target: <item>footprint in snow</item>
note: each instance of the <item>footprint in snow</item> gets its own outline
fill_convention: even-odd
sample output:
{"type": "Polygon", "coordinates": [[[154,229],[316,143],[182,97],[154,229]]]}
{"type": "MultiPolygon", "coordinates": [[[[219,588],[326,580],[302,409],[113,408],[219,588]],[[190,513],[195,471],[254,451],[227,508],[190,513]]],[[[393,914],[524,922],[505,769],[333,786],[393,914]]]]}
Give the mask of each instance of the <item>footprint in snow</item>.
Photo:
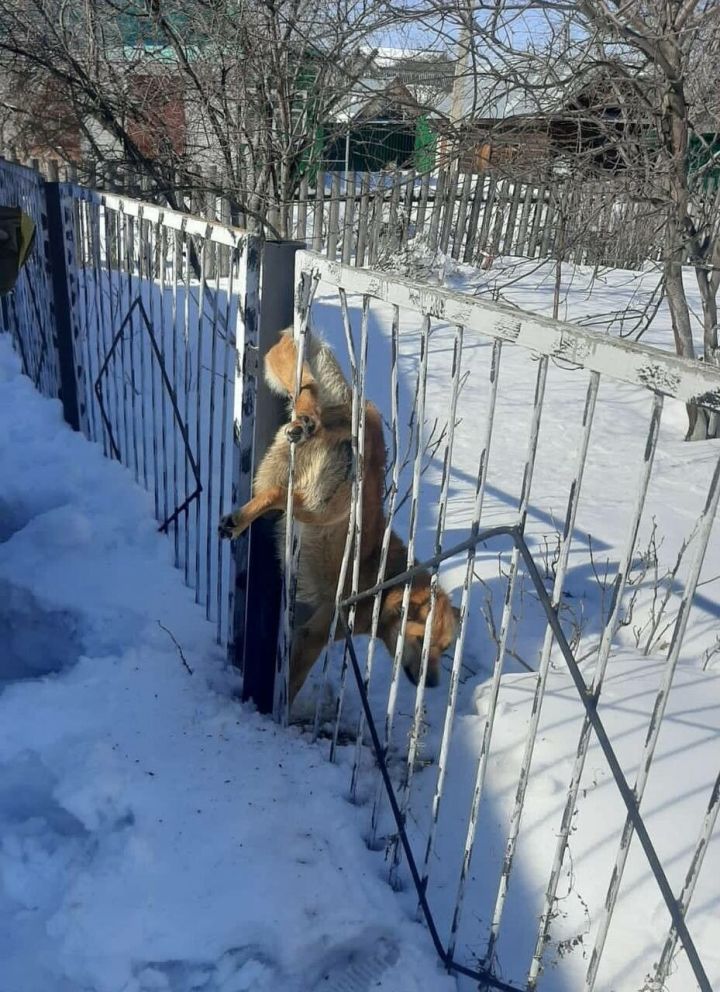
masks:
{"type": "Polygon", "coordinates": [[[396,939],[384,932],[378,933],[373,932],[335,947],[326,953],[318,963],[308,969],[306,983],[302,985],[302,992],[368,992],[377,986],[383,976],[399,959],[399,947],[396,939]]]}

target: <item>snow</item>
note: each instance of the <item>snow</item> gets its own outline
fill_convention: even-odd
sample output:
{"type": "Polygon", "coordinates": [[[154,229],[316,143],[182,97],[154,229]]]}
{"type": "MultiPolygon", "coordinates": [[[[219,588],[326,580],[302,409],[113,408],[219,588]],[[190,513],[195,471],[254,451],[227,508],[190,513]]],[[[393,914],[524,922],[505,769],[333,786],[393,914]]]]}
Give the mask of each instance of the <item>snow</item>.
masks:
{"type": "Polygon", "coordinates": [[[0,989],[4,992],[147,992],[154,990],[223,992],[332,989],[445,990],[455,983],[440,971],[425,931],[414,921],[412,900],[398,899],[382,878],[383,857],[367,851],[357,809],[346,801],[346,777],[317,753],[237,701],[237,680],[215,644],[213,631],[172,565],[172,542],[157,535],[150,497],[133,483],[128,472],[62,423],[60,404],[40,397],[22,374],[7,337],[0,337],[0,538],[0,678],[0,989]],[[188,673],[173,637],[192,671],[188,673]]]}
{"type": "MultiPolygon", "coordinates": [[[[285,732],[238,701],[238,682],[173,561],[173,541],[157,535],[152,498],[132,481],[131,474],[63,424],[58,403],[38,397],[4,339],[0,338],[0,587],[0,992],[175,992],[439,990],[474,988],[441,972],[427,931],[416,922],[416,903],[403,868],[396,893],[385,882],[393,824],[383,803],[376,836],[368,828],[377,784],[368,750],[362,753],[356,806],[347,801],[360,699],[348,683],[337,767],[326,763],[327,740],[310,746],[306,730],[323,682],[316,669],[298,700],[296,725],[285,732]]],[[[600,708],[622,767],[633,781],[661,678],[667,639],[663,621],[652,639],[654,561],[638,553],[655,545],[661,590],[669,590],[667,618],[674,618],[687,567],[665,580],[702,507],[720,442],[684,444],[684,407],[668,400],[617,649],[612,655],[600,708]]],[[[642,808],[672,886],[680,891],[717,769],[720,731],[720,654],[717,650],[720,544],[714,532],[642,808]]],[[[601,386],[560,618],[590,678],[610,582],[627,532],[650,412],[651,395],[604,379],[601,386]]],[[[521,983],[527,974],[583,713],[561,658],[553,656],[495,964],[504,979],[521,983]]],[[[541,611],[528,582],[521,577],[457,948],[457,959],[471,966],[483,957],[530,718],[536,679],[516,659],[536,668],[544,632],[541,611]]],[[[459,697],[428,892],[443,941],[449,934],[476,766],[488,710],[488,683],[495,652],[487,618],[499,626],[510,550],[507,542],[479,548],[459,697]]],[[[592,741],[546,953],[542,992],[566,992],[581,988],[625,814],[604,758],[592,741]]],[[[550,365],[526,537],[548,577],[566,506],[588,379],[585,372],[550,365]]],[[[664,941],[669,919],[638,844],[634,840],[596,992],[638,992],[664,941]]],[[[537,360],[508,347],[504,349],[483,524],[513,522],[522,481],[537,360]]],[[[445,544],[465,539],[472,514],[479,442],[488,407],[489,343],[466,335],[445,544]]],[[[499,258],[483,273],[444,259],[423,259],[422,278],[551,314],[555,274],[552,264],[499,258]]],[[[595,326],[604,314],[647,303],[657,274],[565,267],[559,317],[595,326]]],[[[446,674],[439,689],[426,692],[420,759],[414,771],[407,830],[423,860],[449,681],[446,674]]],[[[720,988],[720,844],[715,832],[687,920],[712,983],[720,988]]],[[[431,335],[426,430],[446,422],[454,329],[435,321],[431,335]]],[[[388,414],[391,311],[371,305],[368,395],[388,414]]],[[[402,313],[399,357],[401,450],[405,451],[420,356],[420,322],[402,313]]],[[[421,559],[433,552],[443,448],[425,464],[417,552],[421,559]]],[[[338,296],[320,285],[312,319],[348,366],[338,296]]],[[[389,762],[394,781],[401,782],[415,689],[402,680],[389,762]]],[[[381,727],[389,690],[390,662],[378,645],[370,701],[381,727]]],[[[342,652],[337,652],[322,701],[324,730],[330,729],[342,652]]],[[[465,560],[453,558],[443,569],[442,582],[458,605],[465,560]]],[[[671,348],[668,316],[662,309],[642,341],[671,348]]],[[[677,956],[666,992],[695,988],[683,955],[677,956]]],[[[397,532],[408,534],[408,501],[397,516],[397,532]]],[[[355,334],[360,328],[359,300],[349,296],[355,334]]],[[[610,333],[631,332],[616,320],[610,333]]],[[[402,471],[401,496],[412,469],[402,471]]],[[[367,642],[357,638],[361,664],[367,642]]]]}

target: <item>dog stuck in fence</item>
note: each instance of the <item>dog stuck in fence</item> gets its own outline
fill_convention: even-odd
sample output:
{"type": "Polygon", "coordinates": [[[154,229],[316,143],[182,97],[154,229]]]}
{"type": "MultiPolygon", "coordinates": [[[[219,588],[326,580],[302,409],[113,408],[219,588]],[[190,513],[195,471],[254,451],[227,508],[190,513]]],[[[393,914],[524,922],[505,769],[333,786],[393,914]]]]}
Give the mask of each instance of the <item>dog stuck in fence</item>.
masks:
{"type": "MultiPolygon", "coordinates": [[[[297,580],[297,600],[315,610],[308,621],[294,632],[291,652],[289,697],[291,704],[329,638],[350,517],[354,469],[352,437],[352,391],[329,346],[308,333],[298,398],[294,405],[297,353],[291,327],[268,352],[265,361],[265,378],[270,387],[291,403],[290,422],[279,429],[255,475],[252,500],[220,520],[220,536],[235,539],[257,518],[274,510],[282,513],[277,532],[278,549],[284,549],[291,445],[295,445],[293,496],[293,516],[302,525],[297,580]]],[[[382,542],[386,523],[383,506],[386,455],[381,416],[370,401],[365,405],[365,418],[359,582],[360,591],[401,574],[408,569],[407,548],[393,531],[391,535],[384,577],[379,575],[382,542]]],[[[414,684],[419,680],[423,640],[431,606],[431,580],[428,572],[420,569],[412,578],[402,657],[403,669],[414,684]]],[[[440,679],[440,658],[456,637],[457,613],[445,591],[437,584],[425,684],[436,687],[440,679]]],[[[383,590],[377,632],[393,658],[401,631],[402,584],[383,590]]],[[[373,601],[369,598],[357,604],[354,633],[370,634],[373,601]]],[[[343,595],[350,595],[349,576],[343,595]]]]}

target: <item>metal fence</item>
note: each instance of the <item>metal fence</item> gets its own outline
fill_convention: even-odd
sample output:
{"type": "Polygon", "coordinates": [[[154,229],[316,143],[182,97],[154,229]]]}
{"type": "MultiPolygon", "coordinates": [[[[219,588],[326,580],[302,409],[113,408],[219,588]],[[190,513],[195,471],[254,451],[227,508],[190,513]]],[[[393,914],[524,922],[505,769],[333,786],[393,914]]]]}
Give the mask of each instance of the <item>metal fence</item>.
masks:
{"type": "Polygon", "coordinates": [[[152,496],[161,531],[172,533],[175,563],[216,627],[218,643],[231,644],[234,582],[230,566],[230,550],[217,539],[217,522],[224,508],[250,495],[255,377],[244,374],[258,337],[260,244],[245,232],[109,194],[98,194],[70,184],[59,187],[63,227],[71,334],[78,389],[80,425],[86,436],[102,444],[107,455],[123,462],[152,496]]]}
{"type": "MultiPolygon", "coordinates": [[[[665,989],[679,940],[688,964],[674,988],[711,991],[711,984],[685,919],[720,805],[716,779],[700,824],[686,824],[690,847],[684,886],[677,896],[640,810],[681,655],[685,636],[720,495],[720,458],[709,473],[708,486],[667,587],[661,585],[662,611],[652,613],[652,634],[663,628],[662,665],[640,755],[630,761],[608,727],[613,705],[603,710],[603,689],[617,650],[617,631],[628,624],[628,596],[636,593],[640,527],[649,524],[648,494],[663,502],[653,488],[657,452],[683,482],[683,458],[675,449],[670,460],[660,426],[666,397],[720,409],[720,373],[660,351],[373,271],[360,270],[305,252],[298,255],[296,336],[302,357],[309,320],[329,334],[354,387],[354,443],[358,474],[331,631],[346,631],[344,652],[328,646],[314,686],[294,712],[316,735],[330,737],[330,758],[348,764],[352,795],[370,805],[369,842],[387,847],[392,882],[413,882],[441,959],[452,971],[476,979],[482,988],[535,990],[543,981],[560,894],[561,880],[573,869],[570,848],[578,811],[589,788],[586,764],[591,748],[617,790],[617,851],[609,866],[605,899],[592,905],[585,989],[611,988],[597,981],[635,833],[647,860],[633,867],[633,880],[653,876],[669,916],[657,922],[658,958],[646,961],[647,989],[665,989]],[[567,671],[576,702],[577,746],[564,771],[562,811],[547,829],[547,876],[525,908],[525,927],[514,926],[501,973],[497,955],[524,837],[528,788],[542,774],[532,759],[548,731],[541,721],[550,675],[567,671]],[[605,607],[584,660],[568,618],[573,599],[566,579],[583,553],[592,565],[592,543],[578,529],[577,514],[589,465],[593,466],[594,500],[601,506],[608,473],[622,469],[633,486],[619,561],[604,574],[605,607]],[[442,691],[425,687],[430,635],[424,636],[419,684],[414,690],[400,676],[411,583],[420,556],[432,591],[427,631],[436,607],[440,569],[453,565],[459,578],[460,626],[442,691]],[[515,630],[522,620],[522,599],[541,635],[530,685],[531,698],[513,782],[504,787],[513,797],[502,815],[493,813],[489,769],[503,759],[494,742],[504,723],[499,694],[512,659],[515,630]],[[385,542],[375,586],[358,588],[359,510],[362,501],[365,400],[385,411],[391,454],[387,482],[385,542]],[[483,588],[476,571],[489,557],[502,559],[494,601],[500,604],[493,628],[481,725],[468,761],[459,761],[467,718],[457,712],[465,681],[471,601],[483,588]],[[647,406],[646,432],[632,448],[595,465],[598,409],[606,432],[616,418],[609,383],[628,402],[647,406]],[[540,448],[559,437],[560,460],[543,469],[565,511],[557,524],[557,547],[543,567],[542,533],[551,517],[533,488],[540,448]],[[403,589],[402,633],[391,665],[377,661],[376,637],[381,597],[392,585],[403,589]],[[498,390],[503,370],[520,361],[527,366],[522,424],[509,435],[521,397],[498,390]],[[386,578],[387,548],[393,526],[407,542],[407,572],[386,578]],[[517,450],[516,494],[491,470],[498,446],[517,450]],[[352,636],[355,609],[373,603],[373,632],[367,648],[352,636]],[[465,425],[460,459],[460,395],[482,396],[482,416],[465,425]],[[500,819],[493,841],[501,853],[494,861],[477,844],[482,817],[500,819]],[[572,377],[571,401],[553,407],[553,384],[572,377]],[[433,883],[442,859],[456,866],[454,882],[433,883]],[[332,338],[331,307],[345,330],[332,338]],[[368,762],[364,739],[373,745],[375,762],[368,762]],[[477,468],[466,471],[469,451],[477,468]]],[[[293,570],[303,547],[289,537],[286,547],[286,589],[277,715],[285,710],[293,610],[293,570]]],[[[641,637],[635,654],[643,658],[657,639],[641,637]]],[[[692,445],[683,446],[684,461],[692,460],[692,445]]]]}
{"type": "Polygon", "coordinates": [[[68,183],[44,183],[38,174],[4,162],[0,170],[0,193],[4,202],[20,204],[36,221],[38,241],[13,293],[3,300],[2,328],[12,333],[25,370],[46,395],[62,397],[66,419],[103,448],[106,455],[123,463],[152,495],[160,530],[172,536],[174,559],[216,630],[218,644],[233,645],[233,625],[244,625],[247,540],[238,541],[233,567],[231,549],[217,537],[217,522],[222,512],[249,497],[251,483],[259,313],[260,241],[246,232],[116,195],[99,193],[68,183]]]}
{"type": "Polygon", "coordinates": [[[36,246],[20,273],[14,292],[0,300],[0,329],[11,333],[21,358],[23,370],[45,395],[58,396],[60,389],[60,374],[54,327],[53,288],[48,266],[48,237],[47,211],[42,177],[36,172],[18,165],[2,162],[0,166],[0,203],[20,206],[34,221],[36,228],[36,246]]]}

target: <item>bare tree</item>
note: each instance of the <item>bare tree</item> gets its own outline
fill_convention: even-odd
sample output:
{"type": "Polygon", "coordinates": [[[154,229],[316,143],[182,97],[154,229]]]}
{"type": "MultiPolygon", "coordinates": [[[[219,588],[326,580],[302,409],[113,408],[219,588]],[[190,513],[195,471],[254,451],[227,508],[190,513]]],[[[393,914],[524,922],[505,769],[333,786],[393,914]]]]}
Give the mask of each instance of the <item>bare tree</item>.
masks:
{"type": "MultiPolygon", "coordinates": [[[[53,92],[82,137],[101,160],[116,160],[145,175],[171,204],[179,207],[190,190],[228,197],[235,218],[282,236],[288,236],[288,208],[302,177],[317,168],[323,140],[338,108],[361,79],[372,50],[368,43],[382,29],[388,15],[375,0],[247,0],[239,4],[215,0],[8,0],[0,11],[0,47],[6,79],[32,93],[53,92]]],[[[28,105],[21,109],[14,100],[15,118],[22,124],[23,114],[33,135],[43,131],[42,115],[28,105]]]]}
{"type": "MultiPolygon", "coordinates": [[[[425,21],[435,18],[446,36],[456,38],[457,68],[448,128],[459,155],[512,180],[542,179],[562,204],[561,244],[554,247],[557,254],[570,247],[574,238],[592,236],[592,218],[582,215],[583,189],[590,183],[602,181],[617,209],[618,223],[612,227],[623,235],[622,218],[633,215],[633,229],[644,232],[637,244],[639,259],[652,248],[661,266],[660,288],[669,309],[677,354],[719,365],[717,296],[720,288],[720,221],[716,182],[720,171],[720,133],[717,56],[720,45],[720,4],[712,0],[457,0],[452,7],[436,0],[426,0],[425,21]],[[683,282],[684,265],[692,266],[703,307],[699,320],[692,313],[683,282]],[[702,343],[696,342],[693,325],[699,323],[702,343]]],[[[688,439],[720,437],[720,418],[697,404],[689,404],[688,439]]]]}

